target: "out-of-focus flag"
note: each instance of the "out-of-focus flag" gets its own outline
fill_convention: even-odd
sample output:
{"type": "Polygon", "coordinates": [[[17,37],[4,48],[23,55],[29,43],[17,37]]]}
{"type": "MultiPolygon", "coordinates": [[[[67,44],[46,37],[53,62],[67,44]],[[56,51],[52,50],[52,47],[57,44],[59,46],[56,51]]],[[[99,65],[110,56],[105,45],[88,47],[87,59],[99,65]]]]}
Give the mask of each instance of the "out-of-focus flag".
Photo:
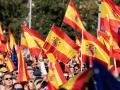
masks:
{"type": "Polygon", "coordinates": [[[18,82],[27,82],[28,81],[28,77],[26,69],[26,64],[21,52],[21,47],[19,47],[17,55],[18,57],[18,80],[17,78],[18,82]]]}
{"type": "Polygon", "coordinates": [[[13,47],[11,55],[11,58],[15,66],[16,70],[18,70],[18,60],[17,53],[14,45],[13,47]]]}
{"type": "Polygon", "coordinates": [[[31,34],[28,33],[30,32],[29,29],[24,26],[22,26],[22,29],[24,33],[24,35],[26,39],[28,46],[29,49],[31,54],[37,56],[35,57],[39,57],[39,55],[41,51],[42,47],[41,49],[35,41],[31,34]]]}
{"type": "Polygon", "coordinates": [[[10,31],[9,33],[10,43],[10,47],[12,51],[14,45],[16,45],[15,39],[12,33],[10,31]]]}
{"type": "Polygon", "coordinates": [[[89,80],[92,76],[93,75],[92,70],[88,69],[89,70],[85,71],[81,74],[80,73],[72,78],[73,79],[68,80],[66,83],[61,86],[60,85],[60,90],[85,90],[86,88],[86,86],[89,81],[89,80]]]}
{"type": "Polygon", "coordinates": [[[10,58],[8,57],[6,57],[6,66],[9,72],[11,72],[15,70],[15,68],[14,64],[10,58]]]}
{"type": "Polygon", "coordinates": [[[40,47],[43,47],[44,43],[44,40],[42,36],[34,30],[30,29],[26,26],[22,25],[24,26],[21,27],[27,30],[27,34],[28,32],[33,38],[40,47]]]}
{"type": "MultiPolygon", "coordinates": [[[[101,23],[100,28],[101,26],[100,30],[106,33],[106,35],[107,35],[112,38],[112,43],[114,44],[115,43],[117,44],[111,47],[115,48],[113,49],[118,49],[120,45],[120,7],[115,4],[112,0],[102,0],[101,5],[101,21],[100,19],[101,23]],[[117,45],[117,48],[116,47],[117,45]]],[[[110,43],[110,40],[109,41],[110,43]]]]}
{"type": "Polygon", "coordinates": [[[63,22],[69,25],[76,30],[77,30],[77,32],[81,33],[83,29],[85,31],[87,30],[85,29],[81,20],[79,12],[77,10],[74,5],[72,0],[70,0],[69,4],[64,17],[63,22]]]}
{"type": "Polygon", "coordinates": [[[50,32],[49,33],[47,37],[44,45],[43,48],[46,49],[47,52],[51,52],[56,58],[57,59],[63,61],[65,63],[66,63],[72,58],[76,55],[79,49],[79,46],[75,44],[75,42],[70,39],[69,36],[58,27],[54,25],[53,25],[50,32]]]}
{"type": "Polygon", "coordinates": [[[24,48],[28,48],[27,42],[23,34],[21,34],[21,47],[24,48]]]}
{"type": "Polygon", "coordinates": [[[97,90],[120,90],[120,82],[116,80],[114,76],[112,76],[112,74],[102,65],[97,61],[94,61],[93,70],[94,71],[93,74],[94,72],[93,77],[95,83],[96,81],[95,85],[94,85],[97,90]]]}

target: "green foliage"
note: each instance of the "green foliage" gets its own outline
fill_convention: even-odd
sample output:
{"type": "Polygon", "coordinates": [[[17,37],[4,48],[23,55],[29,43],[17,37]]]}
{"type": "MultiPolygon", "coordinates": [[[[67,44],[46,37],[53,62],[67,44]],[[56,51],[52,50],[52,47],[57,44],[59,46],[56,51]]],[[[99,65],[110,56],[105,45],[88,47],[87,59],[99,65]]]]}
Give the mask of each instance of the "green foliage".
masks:
{"type": "MultiPolygon", "coordinates": [[[[53,24],[56,24],[64,29],[67,34],[72,38],[76,35],[76,34],[80,36],[78,33],[69,26],[63,23],[62,22],[64,16],[66,11],[67,6],[69,2],[69,0],[32,0],[32,28],[39,32],[44,37],[46,37],[50,29],[53,24]]],[[[28,2],[30,0],[0,0],[0,22],[4,23],[3,24],[3,28],[7,31],[9,30],[7,29],[12,29],[14,34],[18,41],[20,37],[19,37],[21,32],[21,28],[20,27],[23,22],[26,21],[28,22],[28,16],[29,10],[28,5],[29,7],[28,2]]],[[[95,35],[96,33],[98,18],[98,7],[97,0],[74,0],[74,3],[80,13],[85,26],[88,31],[95,35]]],[[[113,0],[119,5],[120,5],[120,0],[113,0]]]]}

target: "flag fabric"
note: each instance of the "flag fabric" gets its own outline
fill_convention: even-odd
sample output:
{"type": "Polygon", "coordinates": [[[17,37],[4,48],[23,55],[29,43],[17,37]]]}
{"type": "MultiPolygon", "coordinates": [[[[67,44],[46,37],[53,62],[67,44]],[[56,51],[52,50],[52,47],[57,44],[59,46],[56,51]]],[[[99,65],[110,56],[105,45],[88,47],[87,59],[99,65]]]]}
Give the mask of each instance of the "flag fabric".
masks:
{"type": "Polygon", "coordinates": [[[3,42],[5,42],[5,38],[4,35],[1,24],[0,25],[0,40],[3,42]]]}
{"type": "Polygon", "coordinates": [[[22,47],[19,47],[17,55],[18,57],[18,77],[17,78],[18,82],[27,82],[28,81],[28,77],[26,69],[26,64],[24,59],[22,55],[21,48],[22,47]]]}
{"type": "Polygon", "coordinates": [[[103,31],[109,36],[113,38],[114,42],[116,42],[119,46],[120,42],[120,32],[119,34],[120,30],[120,26],[119,28],[120,22],[120,17],[119,19],[120,15],[120,7],[119,7],[111,0],[102,0],[101,7],[101,31],[103,31]]]}
{"type": "Polygon", "coordinates": [[[16,45],[15,39],[12,33],[10,31],[9,33],[10,43],[10,47],[12,51],[14,45],[16,45]]]}
{"type": "Polygon", "coordinates": [[[28,48],[27,42],[23,34],[21,34],[21,47],[24,48],[28,48]]]}
{"type": "Polygon", "coordinates": [[[6,66],[9,72],[11,72],[15,70],[15,66],[11,59],[9,57],[5,58],[7,59],[6,62],[6,66]]]}
{"type": "Polygon", "coordinates": [[[58,86],[56,78],[53,71],[52,72],[52,67],[50,70],[50,67],[47,75],[48,84],[47,87],[48,85],[48,90],[58,90],[59,86],[58,86]]]}
{"type": "Polygon", "coordinates": [[[68,80],[66,83],[60,86],[60,90],[87,90],[85,89],[87,84],[92,76],[92,70],[88,69],[89,70],[85,71],[81,74],[80,73],[72,78],[73,79],[68,80]]]}
{"type": "Polygon", "coordinates": [[[25,29],[23,30],[27,30],[27,34],[28,32],[33,38],[39,46],[39,47],[43,47],[44,43],[44,40],[42,36],[34,30],[32,29],[30,29],[26,26],[24,25],[21,27],[25,29]]]}
{"type": "Polygon", "coordinates": [[[0,64],[3,64],[5,62],[4,58],[2,54],[0,54],[0,64]]]}
{"type": "Polygon", "coordinates": [[[11,58],[15,66],[16,70],[18,70],[18,60],[17,53],[14,45],[13,47],[11,55],[11,58]]]}
{"type": "Polygon", "coordinates": [[[96,58],[102,62],[100,63],[103,63],[105,65],[110,66],[110,59],[109,52],[103,44],[97,40],[94,36],[89,33],[85,31],[83,34],[82,49],[82,54],[85,55],[89,56],[90,57],[96,58]]]}
{"type": "Polygon", "coordinates": [[[66,82],[67,81],[64,75],[60,66],[59,62],[54,63],[56,64],[52,63],[52,65],[53,71],[55,75],[58,85],[59,86],[66,82]]]}
{"type": "Polygon", "coordinates": [[[39,55],[41,51],[42,48],[39,47],[35,41],[31,34],[29,34],[29,29],[24,26],[22,26],[22,29],[24,33],[24,35],[26,39],[28,46],[29,49],[31,54],[37,56],[35,57],[39,57],[39,55]]]}
{"type": "Polygon", "coordinates": [[[120,90],[120,82],[115,79],[113,75],[112,77],[112,74],[102,65],[97,61],[94,61],[93,69],[94,73],[93,75],[94,79],[95,83],[96,81],[95,85],[96,89],[99,90],[120,90]]]}
{"type": "Polygon", "coordinates": [[[63,61],[65,63],[66,63],[72,58],[76,55],[79,49],[79,46],[74,43],[75,42],[71,40],[68,35],[64,32],[58,27],[54,25],[53,25],[50,32],[49,33],[47,37],[44,45],[43,48],[46,49],[47,52],[51,52],[56,58],[57,59],[63,61]]]}
{"type": "Polygon", "coordinates": [[[65,23],[69,25],[78,32],[81,33],[83,29],[83,31],[87,30],[85,29],[81,20],[80,15],[75,6],[74,5],[72,0],[70,0],[69,4],[66,11],[63,21],[65,23]]]}

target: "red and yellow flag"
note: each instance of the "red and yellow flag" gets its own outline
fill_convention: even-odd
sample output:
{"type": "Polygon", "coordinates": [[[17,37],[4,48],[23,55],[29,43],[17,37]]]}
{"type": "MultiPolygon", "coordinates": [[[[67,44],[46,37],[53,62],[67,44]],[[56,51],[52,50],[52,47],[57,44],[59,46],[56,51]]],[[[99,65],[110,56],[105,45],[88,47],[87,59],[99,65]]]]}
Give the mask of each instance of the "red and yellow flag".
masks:
{"type": "Polygon", "coordinates": [[[22,47],[19,47],[17,55],[18,57],[18,82],[27,82],[28,81],[28,77],[26,69],[26,64],[24,59],[22,55],[21,48],[22,47]]]}
{"type": "Polygon", "coordinates": [[[10,43],[10,47],[12,51],[14,45],[16,45],[15,39],[12,33],[10,31],[9,33],[10,43]]]}
{"type": "Polygon", "coordinates": [[[53,90],[54,90],[54,88],[58,89],[59,86],[63,84],[67,81],[66,78],[65,78],[61,68],[58,62],[54,63],[50,63],[48,75],[48,80],[50,84],[51,88],[54,87],[53,90]]]}
{"type": "Polygon", "coordinates": [[[21,47],[24,48],[28,48],[27,42],[23,34],[21,34],[21,47]]]}
{"type": "Polygon", "coordinates": [[[82,54],[85,55],[96,58],[102,62],[100,63],[102,63],[108,66],[110,65],[110,59],[109,52],[103,44],[97,40],[94,36],[89,33],[85,31],[83,34],[82,49],[82,54]]]}
{"type": "Polygon", "coordinates": [[[9,72],[11,72],[15,70],[15,68],[14,64],[10,58],[8,57],[7,56],[6,65],[6,66],[9,72]]]}
{"type": "Polygon", "coordinates": [[[29,33],[29,29],[24,26],[22,26],[22,29],[24,33],[25,38],[27,42],[28,46],[29,49],[31,54],[37,56],[35,57],[39,57],[39,55],[41,51],[42,47],[41,49],[35,41],[31,34],[29,33]]]}
{"type": "Polygon", "coordinates": [[[88,81],[89,83],[89,80],[92,76],[92,70],[88,70],[86,71],[81,74],[76,75],[76,76],[69,80],[64,84],[61,86],[60,85],[60,90],[85,90],[86,84],[88,81]]]}
{"type": "Polygon", "coordinates": [[[63,22],[69,25],[76,30],[77,30],[77,32],[81,33],[83,29],[85,32],[86,30],[83,25],[82,21],[81,21],[79,12],[78,12],[73,3],[72,0],[70,0],[69,4],[64,17],[63,22]]]}
{"type": "Polygon", "coordinates": [[[26,26],[23,25],[22,27],[27,30],[27,31],[33,38],[39,46],[39,47],[43,47],[44,43],[44,40],[42,36],[34,30],[30,29],[26,26]]]}
{"type": "Polygon", "coordinates": [[[47,37],[44,45],[43,48],[47,50],[47,52],[49,52],[53,53],[53,54],[56,58],[57,60],[61,60],[65,63],[66,63],[72,58],[76,55],[79,49],[79,46],[74,43],[75,42],[71,40],[68,35],[64,32],[58,27],[54,25],[55,26],[52,26],[51,30],[48,35],[47,37]]]}
{"type": "Polygon", "coordinates": [[[112,40],[113,44],[116,43],[115,47],[112,48],[119,48],[120,42],[120,7],[119,7],[111,0],[102,0],[101,7],[101,31],[104,31],[108,36],[112,37],[112,40]]]}

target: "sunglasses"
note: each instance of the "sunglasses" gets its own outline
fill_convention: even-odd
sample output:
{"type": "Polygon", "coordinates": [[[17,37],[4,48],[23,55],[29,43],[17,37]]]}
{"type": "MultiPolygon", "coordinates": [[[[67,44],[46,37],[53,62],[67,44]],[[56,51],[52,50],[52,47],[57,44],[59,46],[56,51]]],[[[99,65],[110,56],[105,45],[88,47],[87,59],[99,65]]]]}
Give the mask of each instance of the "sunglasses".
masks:
{"type": "Polygon", "coordinates": [[[5,80],[12,80],[12,78],[5,78],[5,80]]]}

